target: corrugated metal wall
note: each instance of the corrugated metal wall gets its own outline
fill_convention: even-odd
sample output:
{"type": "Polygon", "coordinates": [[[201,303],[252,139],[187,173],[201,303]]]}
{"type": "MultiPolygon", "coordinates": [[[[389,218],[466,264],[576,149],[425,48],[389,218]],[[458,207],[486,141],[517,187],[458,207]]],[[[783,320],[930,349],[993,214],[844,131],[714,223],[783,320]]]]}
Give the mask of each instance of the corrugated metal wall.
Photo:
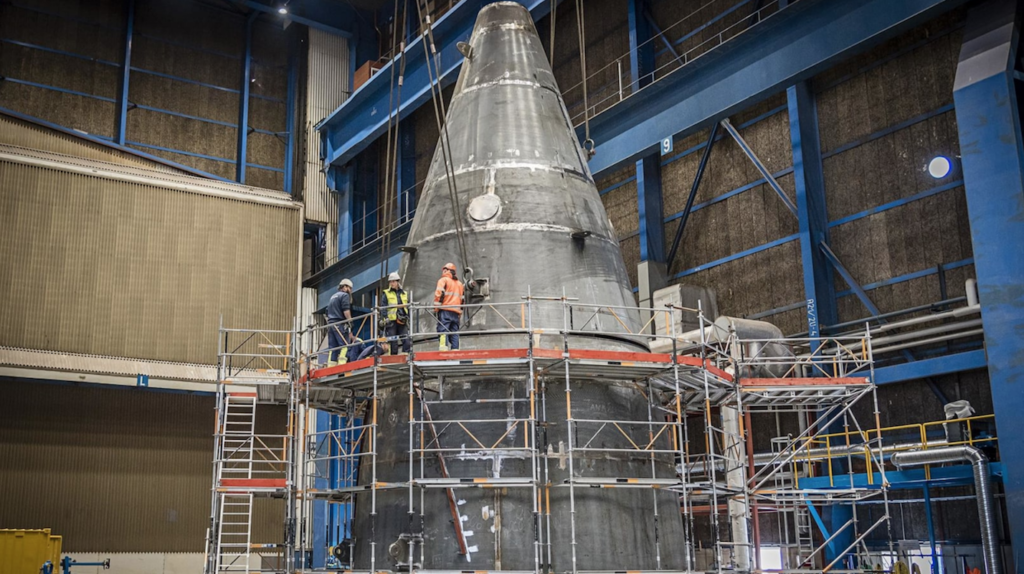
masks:
{"type": "MultiPolygon", "coordinates": [[[[213,396],[19,382],[0,379],[0,468],[4,469],[0,500],[0,528],[49,528],[64,537],[64,551],[129,552],[201,552],[209,521],[214,415],[213,396]]],[[[253,542],[281,542],[282,536],[280,501],[263,500],[258,506],[253,534],[253,542]]],[[[279,434],[285,423],[284,407],[260,406],[257,415],[257,432],[279,434]]]]}
{"type": "MultiPolygon", "coordinates": [[[[0,259],[0,346],[193,363],[213,363],[217,352],[216,334],[221,314],[226,325],[266,329],[289,329],[296,312],[301,211],[297,204],[260,202],[260,196],[236,192],[247,188],[231,186],[237,198],[253,197],[252,201],[181,191],[180,179],[191,180],[199,188],[205,181],[135,169],[134,181],[88,175],[53,162],[53,167],[20,163],[9,158],[0,160],[0,244],[4,245],[4,257],[0,259]]],[[[113,171],[130,169],[96,162],[97,166],[113,171]]]]}
{"type": "Polygon", "coordinates": [[[337,220],[338,210],[336,195],[328,190],[320,156],[320,139],[314,126],[337,108],[348,97],[350,89],[350,59],[348,42],[345,38],[310,28],[309,38],[307,102],[305,131],[306,159],[304,178],[304,197],[307,220],[328,225],[327,242],[328,257],[336,253],[337,220]]]}

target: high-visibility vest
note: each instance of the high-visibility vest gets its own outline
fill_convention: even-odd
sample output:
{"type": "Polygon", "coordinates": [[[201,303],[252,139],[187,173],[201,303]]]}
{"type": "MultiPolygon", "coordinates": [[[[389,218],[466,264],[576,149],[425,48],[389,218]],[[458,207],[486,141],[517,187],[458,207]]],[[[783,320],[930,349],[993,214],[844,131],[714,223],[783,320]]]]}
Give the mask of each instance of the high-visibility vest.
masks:
{"type": "MultiPolygon", "coordinates": [[[[408,293],[401,289],[397,292],[389,288],[383,291],[388,306],[387,315],[387,320],[394,322],[398,321],[399,311],[399,297],[401,300],[401,305],[408,305],[408,293]]],[[[402,314],[407,318],[407,312],[402,314]]],[[[405,322],[404,316],[401,322],[405,322]]]]}
{"type": "Polygon", "coordinates": [[[434,303],[439,303],[441,309],[460,314],[462,313],[461,306],[463,303],[464,291],[464,287],[462,283],[446,273],[439,280],[435,292],[434,303]]]}

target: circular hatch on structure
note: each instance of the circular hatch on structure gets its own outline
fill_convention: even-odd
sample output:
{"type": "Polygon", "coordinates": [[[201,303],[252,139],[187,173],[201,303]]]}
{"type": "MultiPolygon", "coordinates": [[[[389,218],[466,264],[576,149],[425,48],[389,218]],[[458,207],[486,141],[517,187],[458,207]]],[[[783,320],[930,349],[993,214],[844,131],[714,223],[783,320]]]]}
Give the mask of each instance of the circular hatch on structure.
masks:
{"type": "Polygon", "coordinates": [[[475,221],[480,222],[484,222],[494,218],[500,212],[501,206],[501,202],[498,196],[491,194],[486,194],[474,198],[470,203],[467,209],[468,215],[475,221]]]}

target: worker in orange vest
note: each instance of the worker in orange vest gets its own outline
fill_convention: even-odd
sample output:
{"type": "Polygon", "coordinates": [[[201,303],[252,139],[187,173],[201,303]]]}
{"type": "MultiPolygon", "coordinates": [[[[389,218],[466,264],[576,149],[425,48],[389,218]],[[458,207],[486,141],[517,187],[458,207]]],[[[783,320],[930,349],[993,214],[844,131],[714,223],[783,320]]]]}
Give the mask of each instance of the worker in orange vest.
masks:
{"type": "Polygon", "coordinates": [[[457,279],[455,263],[446,263],[442,269],[442,275],[437,283],[434,300],[434,307],[437,311],[438,329],[440,336],[440,351],[459,350],[459,338],[458,334],[461,318],[464,293],[464,284],[457,279]]]}

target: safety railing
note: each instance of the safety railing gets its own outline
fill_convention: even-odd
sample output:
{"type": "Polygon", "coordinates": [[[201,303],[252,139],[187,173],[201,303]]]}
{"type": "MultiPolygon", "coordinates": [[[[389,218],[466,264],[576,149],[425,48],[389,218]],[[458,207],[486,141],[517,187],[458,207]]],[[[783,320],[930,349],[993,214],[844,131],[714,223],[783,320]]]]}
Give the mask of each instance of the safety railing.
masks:
{"type": "Polygon", "coordinates": [[[224,383],[258,383],[265,380],[278,381],[286,379],[294,359],[295,341],[295,332],[291,330],[260,330],[227,328],[221,327],[219,331],[218,350],[219,380],[224,383]]]}
{"type": "MultiPolygon", "coordinates": [[[[807,448],[792,459],[795,483],[800,482],[796,464],[820,463],[822,476],[830,477],[830,484],[834,486],[836,473],[835,466],[839,460],[845,468],[850,460],[854,460],[855,470],[866,473],[868,484],[877,484],[874,474],[878,472],[879,457],[872,456],[872,452],[879,452],[881,460],[887,460],[893,453],[961,445],[989,448],[997,445],[998,438],[995,434],[994,414],[886,427],[875,430],[861,430],[821,434],[803,441],[807,448]],[[959,438],[949,432],[950,427],[958,427],[959,438]]],[[[931,471],[926,466],[926,473],[931,471]]]]}
{"type": "Polygon", "coordinates": [[[667,35],[676,27],[706,15],[706,5],[699,8],[639,45],[636,49],[654,49],[646,44],[653,43],[670,46],[658,58],[654,69],[642,74],[633,72],[631,65],[631,53],[626,53],[597,70],[587,74],[587,92],[585,98],[583,92],[585,83],[581,81],[565,89],[562,93],[574,125],[580,125],[586,117],[593,117],[619,102],[631,96],[675,70],[690,63],[767,19],[782,9],[783,3],[777,0],[760,3],[760,8],[745,13],[731,11],[732,23],[725,19],[705,24],[705,34],[683,34],[682,48],[677,51],[677,44],[667,35]]]}
{"type": "Polygon", "coordinates": [[[868,336],[852,336],[847,337],[755,339],[742,339],[738,347],[742,353],[736,358],[744,375],[750,377],[781,378],[807,378],[822,377],[831,378],[868,377],[872,361],[869,355],[868,336]]]}
{"type": "MultiPolygon", "coordinates": [[[[365,314],[323,325],[311,325],[303,331],[299,360],[315,367],[355,360],[360,355],[387,354],[392,343],[400,344],[406,337],[421,350],[429,350],[423,343],[431,341],[439,342],[442,335],[458,335],[460,349],[495,348],[486,340],[500,336],[506,337],[505,347],[526,348],[539,341],[546,342],[543,346],[562,349],[566,337],[608,337],[635,345],[636,351],[646,351],[646,347],[658,341],[671,342],[676,336],[673,319],[682,313],[697,311],[680,308],[649,309],[636,307],[588,304],[570,298],[525,296],[521,302],[470,303],[452,306],[442,306],[413,302],[406,305],[370,307],[365,314]],[[389,311],[403,308],[408,316],[405,330],[399,335],[388,335],[384,328],[389,311]],[[441,311],[457,311],[458,331],[448,331],[445,322],[451,317],[441,317],[441,311]],[[655,316],[667,317],[663,333],[654,332],[655,316]],[[644,323],[638,318],[640,311],[648,315],[644,323]],[[374,343],[381,348],[372,349],[374,343]],[[344,357],[337,356],[344,350],[344,357]]],[[[715,358],[714,365],[725,365],[729,359],[709,347],[715,358]]]]}
{"type": "Polygon", "coordinates": [[[220,455],[213,463],[221,465],[222,479],[287,479],[290,467],[288,453],[291,437],[287,435],[251,434],[244,432],[227,431],[222,434],[224,442],[220,455]]]}

